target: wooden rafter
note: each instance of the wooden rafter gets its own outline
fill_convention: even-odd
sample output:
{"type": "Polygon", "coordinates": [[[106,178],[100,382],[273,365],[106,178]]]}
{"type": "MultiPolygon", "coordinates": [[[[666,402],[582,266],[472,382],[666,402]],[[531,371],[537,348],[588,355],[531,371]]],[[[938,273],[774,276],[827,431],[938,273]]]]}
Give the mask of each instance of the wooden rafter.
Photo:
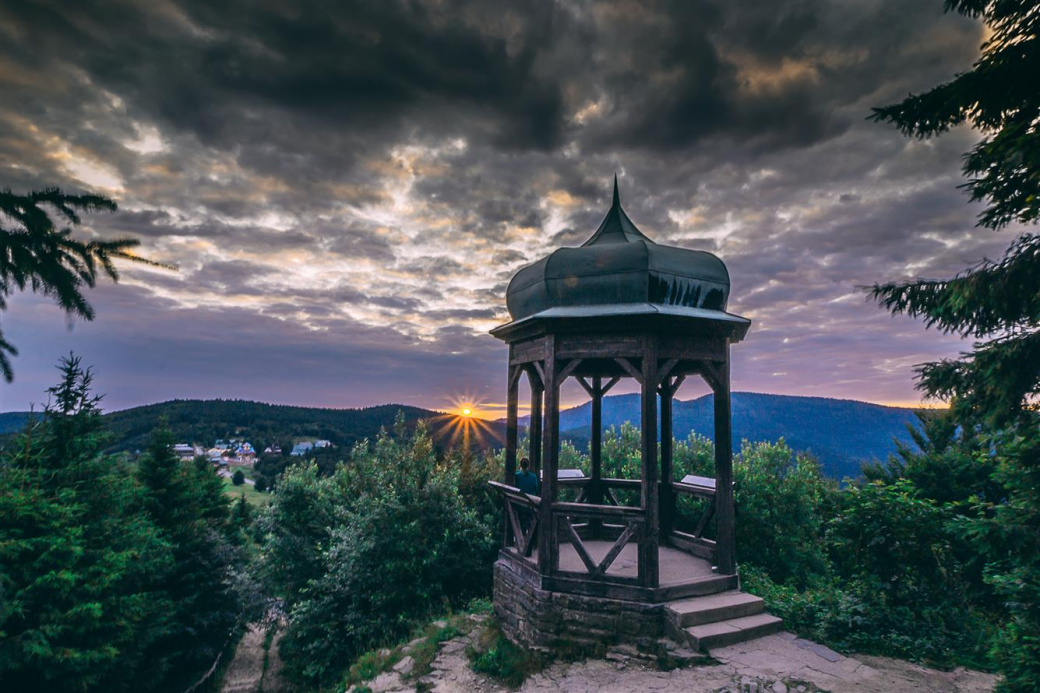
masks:
{"type": "Polygon", "coordinates": [[[631,362],[627,358],[621,357],[616,357],[615,360],[626,372],[638,382],[642,385],[643,379],[643,375],[641,371],[635,368],[631,362]]]}

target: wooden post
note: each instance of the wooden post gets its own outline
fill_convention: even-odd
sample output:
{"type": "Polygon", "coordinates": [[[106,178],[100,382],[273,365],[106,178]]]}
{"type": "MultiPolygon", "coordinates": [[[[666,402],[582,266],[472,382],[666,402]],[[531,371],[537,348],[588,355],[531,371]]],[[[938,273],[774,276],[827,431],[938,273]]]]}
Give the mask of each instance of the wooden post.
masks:
{"type": "Polygon", "coordinates": [[[591,468],[591,480],[589,484],[587,496],[588,502],[595,504],[601,504],[604,495],[601,488],[602,468],[602,400],[603,396],[601,376],[594,376],[593,381],[593,387],[591,407],[591,427],[590,446],[591,468]]]}
{"type": "Polygon", "coordinates": [[[544,462],[542,480],[539,528],[539,570],[544,576],[558,569],[558,532],[553,522],[552,507],[557,499],[558,456],[559,446],[559,386],[556,375],[556,342],[554,334],[545,338],[544,383],[544,424],[542,453],[544,462]]]}
{"type": "Polygon", "coordinates": [[[645,525],[639,548],[639,576],[641,585],[645,587],[659,587],[659,492],[657,458],[657,438],[658,434],[657,417],[657,335],[646,335],[644,339],[642,361],[642,412],[641,421],[642,457],[641,502],[645,525]]]}
{"type": "Polygon", "coordinates": [[[542,467],[541,463],[542,455],[542,410],[543,388],[537,377],[528,377],[531,385],[531,404],[529,434],[529,458],[531,462],[531,469],[536,475],[540,472],[542,467]]]}
{"type": "Polygon", "coordinates": [[[660,453],[661,457],[660,510],[660,532],[663,537],[669,537],[674,525],[675,498],[671,484],[673,480],[673,447],[672,416],[672,385],[670,377],[666,377],[660,385],[660,453]]]}
{"type": "MultiPolygon", "coordinates": [[[[510,366],[508,370],[507,383],[507,420],[505,454],[505,465],[503,482],[511,486],[515,485],[516,481],[515,477],[518,436],[518,414],[519,380],[520,371],[519,367],[510,366]]],[[[508,513],[508,508],[504,508],[504,526],[503,537],[505,546],[509,546],[511,537],[512,529],[508,513]]]]}
{"type": "Polygon", "coordinates": [[[715,496],[716,512],[716,543],[718,572],[729,575],[736,573],[735,540],[735,521],[733,491],[732,456],[729,344],[727,339],[724,362],[716,363],[714,389],[715,464],[716,492],[715,496]]]}

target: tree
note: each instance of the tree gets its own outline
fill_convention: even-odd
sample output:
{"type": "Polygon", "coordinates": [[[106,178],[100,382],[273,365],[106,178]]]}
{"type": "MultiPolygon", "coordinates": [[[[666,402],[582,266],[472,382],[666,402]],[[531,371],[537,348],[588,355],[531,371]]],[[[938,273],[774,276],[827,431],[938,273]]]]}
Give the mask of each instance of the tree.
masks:
{"type": "Polygon", "coordinates": [[[162,428],[155,433],[146,456],[138,467],[138,476],[145,490],[145,510],[171,547],[174,561],[170,569],[155,576],[157,586],[170,599],[169,623],[162,637],[155,641],[148,651],[152,661],[163,663],[163,690],[184,690],[209,668],[228,641],[237,626],[243,606],[236,588],[234,568],[240,557],[231,540],[237,529],[230,521],[229,503],[223,492],[223,484],[208,462],[181,461],[172,452],[173,439],[168,429],[162,428]]]}
{"type": "MultiPolygon", "coordinates": [[[[919,386],[926,394],[948,400],[962,425],[981,431],[996,463],[995,480],[1008,491],[1006,501],[979,504],[979,519],[968,523],[977,544],[990,560],[987,579],[1004,595],[1013,616],[994,653],[1004,669],[1006,690],[1026,691],[1040,689],[1040,504],[1040,421],[1037,412],[1040,390],[1040,233],[1026,232],[1014,239],[999,261],[986,260],[950,279],[874,285],[872,295],[891,311],[924,318],[927,325],[980,340],[961,358],[925,364],[919,368],[919,386]]],[[[982,133],[982,140],[966,155],[963,170],[969,181],[964,185],[972,200],[986,202],[978,224],[998,231],[1012,223],[1035,224],[1040,217],[1040,13],[1035,0],[946,0],[946,10],[985,21],[991,33],[972,69],[949,82],[890,106],[874,109],[873,120],[893,123],[905,134],[922,138],[940,135],[956,125],[967,123],[982,133]]]]}
{"type": "MultiPolygon", "coordinates": [[[[53,298],[60,308],[68,314],[91,321],[96,315],[83,295],[84,287],[93,288],[100,273],[118,282],[119,274],[113,262],[117,258],[159,267],[167,266],[132,254],[131,250],[139,245],[140,241],[132,238],[82,241],[72,237],[72,227],[59,228],[48,209],[56,211],[59,221],[75,225],[81,223],[80,212],[115,211],[117,207],[115,201],[99,195],[67,195],[55,187],[23,195],[16,195],[8,189],[0,190],[0,312],[7,307],[6,298],[15,291],[31,290],[53,298]]],[[[15,347],[4,339],[0,330],[0,374],[9,383],[13,378],[13,371],[9,356],[18,355],[15,347]]]]}
{"type": "Polygon", "coordinates": [[[245,483],[245,479],[244,474],[241,469],[236,470],[232,476],[232,482],[234,486],[240,486],[245,483]]]}
{"type": "Polygon", "coordinates": [[[101,427],[98,398],[91,393],[91,373],[72,355],[61,363],[62,382],[49,390],[52,401],[40,421],[32,423],[15,443],[0,451],[0,680],[7,691],[124,691],[153,689],[161,675],[146,653],[168,627],[172,604],[155,585],[154,576],[172,568],[172,548],[143,512],[145,498],[125,460],[103,454],[107,441],[101,427]]]}
{"type": "MultiPolygon", "coordinates": [[[[947,0],[946,8],[971,17],[982,17],[992,32],[972,70],[936,88],[873,111],[873,120],[893,123],[905,134],[925,139],[939,134],[966,122],[984,134],[982,139],[965,157],[966,188],[973,200],[989,203],[979,216],[979,225],[997,230],[1013,222],[1035,223],[1040,215],[1040,89],[1035,88],[1040,70],[1040,23],[1033,0],[947,0]]],[[[1014,240],[999,262],[986,260],[950,279],[874,285],[872,295],[891,311],[925,318],[926,325],[982,340],[963,358],[926,364],[920,368],[920,387],[929,395],[951,400],[962,412],[1001,423],[1014,419],[1030,395],[1037,395],[1040,377],[1040,234],[1026,233],[1014,240]]]]}

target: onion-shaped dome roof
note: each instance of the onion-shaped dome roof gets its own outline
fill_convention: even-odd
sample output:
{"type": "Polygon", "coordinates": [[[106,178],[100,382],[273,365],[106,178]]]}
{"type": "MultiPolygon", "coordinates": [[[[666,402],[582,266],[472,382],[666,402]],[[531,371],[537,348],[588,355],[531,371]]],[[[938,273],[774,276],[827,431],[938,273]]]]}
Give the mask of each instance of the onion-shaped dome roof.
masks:
{"type": "Polygon", "coordinates": [[[635,226],[622,209],[615,175],[612,205],[596,232],[579,248],[559,248],[547,256],[519,270],[507,288],[507,305],[514,322],[534,317],[571,317],[660,313],[748,323],[745,319],[725,313],[730,289],[729,274],[723,262],[712,253],[657,244],[648,238],[635,226]]]}

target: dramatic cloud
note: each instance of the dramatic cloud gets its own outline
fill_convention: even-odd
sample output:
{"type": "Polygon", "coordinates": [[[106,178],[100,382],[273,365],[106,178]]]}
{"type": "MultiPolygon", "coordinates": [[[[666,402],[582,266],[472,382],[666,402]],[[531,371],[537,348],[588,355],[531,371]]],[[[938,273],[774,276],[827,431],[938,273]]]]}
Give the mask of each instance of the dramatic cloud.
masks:
{"type": "Polygon", "coordinates": [[[72,348],[97,366],[109,406],[118,407],[175,397],[239,397],[300,404],[352,406],[392,401],[444,407],[460,392],[501,402],[505,351],[486,331],[505,319],[504,287],[515,270],[559,245],[585,241],[603,217],[616,170],[628,214],[652,239],[714,251],[728,263],[734,284],[731,308],[756,321],[747,341],[735,350],[734,383],[741,389],[891,401],[913,401],[912,364],[954,354],[965,345],[866,303],[861,287],[880,280],[947,275],[1000,251],[1008,239],[974,228],[974,209],[958,190],[960,157],[976,136],[964,130],[922,143],[865,120],[871,108],[927,88],[971,66],[983,37],[980,23],[942,14],[941,3],[743,2],[293,2],[115,1],[68,3],[15,0],[0,6],[0,186],[20,191],[47,186],[103,192],[119,201],[119,213],[89,218],[89,234],[139,236],[149,257],[177,264],[177,272],[126,268],[122,284],[91,293],[99,320],[68,329],[61,313],[39,297],[15,296],[3,331],[21,348],[14,385],[0,385],[0,411],[40,401],[58,357],[72,348]]]}

